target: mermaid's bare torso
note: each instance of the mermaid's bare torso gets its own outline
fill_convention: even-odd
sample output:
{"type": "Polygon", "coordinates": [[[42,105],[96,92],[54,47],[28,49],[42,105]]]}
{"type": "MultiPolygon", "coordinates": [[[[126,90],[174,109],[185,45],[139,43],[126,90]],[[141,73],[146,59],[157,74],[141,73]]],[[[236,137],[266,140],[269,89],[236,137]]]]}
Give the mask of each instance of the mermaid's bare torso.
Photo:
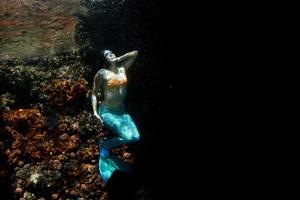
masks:
{"type": "Polygon", "coordinates": [[[123,67],[119,67],[116,73],[114,73],[108,70],[101,70],[100,75],[102,76],[103,80],[103,98],[102,103],[107,106],[112,108],[116,108],[122,106],[126,96],[127,91],[126,88],[127,82],[127,78],[125,73],[125,69],[123,67]]]}

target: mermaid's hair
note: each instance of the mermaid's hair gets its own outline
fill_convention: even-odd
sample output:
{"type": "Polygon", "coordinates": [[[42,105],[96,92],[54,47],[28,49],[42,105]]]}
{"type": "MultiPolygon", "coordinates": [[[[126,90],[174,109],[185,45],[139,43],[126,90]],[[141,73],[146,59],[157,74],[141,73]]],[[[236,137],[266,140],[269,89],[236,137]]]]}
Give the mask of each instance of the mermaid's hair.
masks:
{"type": "Polygon", "coordinates": [[[104,69],[105,66],[108,66],[108,62],[105,57],[106,52],[112,52],[112,51],[108,49],[104,49],[100,51],[102,56],[100,58],[100,62],[104,69]]]}
{"type": "Polygon", "coordinates": [[[108,49],[105,49],[101,51],[101,55],[104,57],[106,56],[104,55],[108,52],[112,52],[112,51],[108,49]]]}

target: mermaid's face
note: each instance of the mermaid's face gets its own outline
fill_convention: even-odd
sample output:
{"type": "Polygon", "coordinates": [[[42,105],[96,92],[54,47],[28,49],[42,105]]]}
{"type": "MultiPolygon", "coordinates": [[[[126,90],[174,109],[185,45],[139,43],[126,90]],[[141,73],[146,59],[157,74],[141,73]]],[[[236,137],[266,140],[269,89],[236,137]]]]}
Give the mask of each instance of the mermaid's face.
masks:
{"type": "Polygon", "coordinates": [[[104,56],[109,63],[111,62],[115,62],[117,58],[114,53],[108,50],[107,49],[104,53],[104,56]]]}

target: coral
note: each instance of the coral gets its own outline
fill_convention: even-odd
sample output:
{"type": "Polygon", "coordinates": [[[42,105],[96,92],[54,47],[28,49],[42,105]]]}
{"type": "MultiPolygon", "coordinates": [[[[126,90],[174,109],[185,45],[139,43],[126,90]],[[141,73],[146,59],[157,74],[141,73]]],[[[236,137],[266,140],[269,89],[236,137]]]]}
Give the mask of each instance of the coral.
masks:
{"type": "Polygon", "coordinates": [[[27,132],[25,131],[34,132],[39,131],[44,128],[45,124],[45,119],[41,114],[39,110],[35,109],[20,109],[12,111],[6,112],[3,114],[4,122],[6,122],[6,125],[13,129],[18,130],[20,131],[18,132],[27,132]]]}
{"type": "Polygon", "coordinates": [[[51,87],[47,88],[47,93],[49,93],[49,97],[48,99],[51,103],[59,108],[64,108],[72,106],[76,105],[80,105],[80,103],[85,101],[85,100],[88,96],[87,82],[83,79],[80,79],[74,82],[74,81],[67,80],[63,79],[59,79],[57,80],[53,80],[52,83],[51,87]]]}
{"type": "Polygon", "coordinates": [[[6,150],[6,154],[8,158],[9,163],[13,164],[17,163],[20,159],[29,158],[35,158],[39,159],[41,156],[42,142],[44,141],[45,133],[45,119],[37,109],[20,109],[16,110],[10,111],[3,113],[3,118],[5,125],[4,131],[13,141],[11,146],[6,150]]]}
{"type": "MultiPolygon", "coordinates": [[[[64,105],[72,104],[73,108],[78,104],[82,109],[88,101],[80,101],[88,94],[87,83],[85,80],[92,78],[92,68],[81,63],[81,58],[78,51],[72,52],[61,52],[53,56],[34,56],[23,59],[17,58],[11,58],[4,60],[0,60],[0,108],[16,109],[17,108],[28,107],[32,108],[34,107],[39,109],[43,112],[51,112],[56,102],[48,102],[52,99],[57,100],[64,105]],[[67,97],[59,100],[51,93],[54,89],[55,85],[57,94],[61,95],[59,91],[67,97]],[[64,89],[64,83],[66,87],[73,86],[70,90],[62,91],[59,89],[64,89]]],[[[62,105],[58,108],[61,109],[62,105]]],[[[70,107],[66,108],[71,110],[70,107]]]]}
{"type": "Polygon", "coordinates": [[[119,157],[120,158],[124,160],[128,163],[133,164],[135,159],[133,155],[134,154],[128,153],[130,152],[129,150],[129,146],[127,145],[123,145],[123,146],[116,148],[112,149],[113,153],[119,157]]]}
{"type": "MultiPolygon", "coordinates": [[[[83,150],[77,149],[73,149],[72,152],[65,152],[56,155],[48,156],[40,163],[29,163],[19,168],[16,173],[13,185],[16,196],[21,196],[25,194],[21,193],[27,189],[25,188],[35,188],[34,191],[26,191],[35,194],[39,198],[53,198],[53,196],[59,196],[64,199],[68,198],[72,199],[77,198],[99,198],[101,194],[101,180],[98,175],[97,166],[97,162],[98,152],[97,145],[92,146],[85,146],[83,150]],[[89,159],[83,160],[82,161],[81,156],[90,156],[89,159]],[[34,192],[35,191],[41,191],[43,192],[34,192]]],[[[72,138],[76,141],[76,136],[72,138]]],[[[64,148],[62,145],[60,148],[64,148]]]]}
{"type": "MultiPolygon", "coordinates": [[[[97,169],[98,155],[98,140],[92,139],[88,140],[85,144],[81,144],[79,136],[79,124],[77,116],[60,116],[55,126],[50,129],[46,129],[46,118],[36,109],[20,109],[16,110],[3,112],[4,131],[1,133],[7,136],[7,141],[11,140],[11,144],[5,151],[5,145],[1,141],[1,148],[5,153],[12,168],[15,168],[16,172],[12,177],[13,183],[14,198],[32,199],[45,198],[43,199],[58,198],[67,198],[71,199],[76,198],[100,198],[101,194],[101,180],[99,177],[97,169]],[[51,193],[45,192],[51,189],[51,193]]],[[[97,137],[101,137],[101,132],[99,132],[97,137]]],[[[4,173],[6,171],[0,170],[4,173]]]]}

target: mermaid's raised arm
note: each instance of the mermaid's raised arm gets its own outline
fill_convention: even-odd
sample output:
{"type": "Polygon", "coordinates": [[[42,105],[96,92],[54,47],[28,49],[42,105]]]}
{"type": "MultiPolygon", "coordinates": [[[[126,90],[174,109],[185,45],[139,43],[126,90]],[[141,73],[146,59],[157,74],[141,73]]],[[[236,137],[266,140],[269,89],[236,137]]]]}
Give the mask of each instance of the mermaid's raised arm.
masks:
{"type": "Polygon", "coordinates": [[[133,64],[135,60],[138,55],[138,51],[136,50],[125,54],[124,55],[117,58],[117,61],[121,63],[121,67],[122,65],[126,70],[133,64]]]}

